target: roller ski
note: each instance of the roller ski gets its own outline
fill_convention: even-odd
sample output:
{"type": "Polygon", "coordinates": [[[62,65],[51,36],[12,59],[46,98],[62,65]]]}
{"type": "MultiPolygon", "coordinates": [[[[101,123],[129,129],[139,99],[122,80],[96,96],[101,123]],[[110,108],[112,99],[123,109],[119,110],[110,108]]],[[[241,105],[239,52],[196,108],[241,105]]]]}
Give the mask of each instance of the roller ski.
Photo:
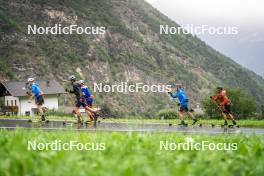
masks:
{"type": "Polygon", "coordinates": [[[177,125],[183,127],[188,127],[188,124],[183,121],[180,121],[182,122],[177,125]]]}
{"type": "Polygon", "coordinates": [[[239,124],[238,126],[236,122],[237,121],[234,121],[233,119],[232,124],[228,124],[226,120],[225,121],[225,122],[222,126],[221,124],[221,128],[240,128],[239,124]]]}

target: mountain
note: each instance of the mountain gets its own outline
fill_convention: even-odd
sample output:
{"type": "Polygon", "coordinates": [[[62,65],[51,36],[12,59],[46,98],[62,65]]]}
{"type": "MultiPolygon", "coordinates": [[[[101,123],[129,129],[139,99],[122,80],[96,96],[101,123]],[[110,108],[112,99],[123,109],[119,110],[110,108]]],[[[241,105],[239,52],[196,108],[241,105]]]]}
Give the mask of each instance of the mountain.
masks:
{"type": "MultiPolygon", "coordinates": [[[[172,26],[178,26],[177,24],[142,0],[35,0],[12,0],[6,1],[0,0],[0,64],[1,68],[0,75],[1,79],[9,79],[24,80],[31,75],[39,79],[56,79],[64,85],[68,75],[75,74],[78,78],[88,80],[88,84],[94,82],[108,84],[112,84],[124,81],[139,82],[150,84],[171,84],[179,81],[184,84],[192,105],[199,103],[201,99],[209,93],[212,88],[219,85],[242,88],[260,104],[264,104],[264,80],[259,76],[241,66],[212,48],[195,36],[183,34],[165,35],[159,35],[160,24],[172,26]],[[53,27],[56,23],[63,26],[76,25],[81,26],[106,27],[105,34],[101,35],[76,34],[68,35],[59,34],[55,35],[47,34],[28,34],[28,25],[33,25],[45,27],[53,27]]],[[[113,93],[96,93],[96,102],[112,115],[143,115],[151,117],[162,108],[175,107],[174,103],[170,101],[166,93],[113,93]]]]}

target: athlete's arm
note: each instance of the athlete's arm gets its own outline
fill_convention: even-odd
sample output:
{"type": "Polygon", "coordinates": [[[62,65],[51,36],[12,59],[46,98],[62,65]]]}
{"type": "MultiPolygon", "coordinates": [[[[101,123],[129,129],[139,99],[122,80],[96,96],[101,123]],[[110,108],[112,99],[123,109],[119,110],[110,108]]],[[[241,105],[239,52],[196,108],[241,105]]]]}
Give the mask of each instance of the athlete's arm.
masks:
{"type": "Polygon", "coordinates": [[[173,93],[171,92],[169,93],[172,98],[178,98],[177,92],[173,93]]]}
{"type": "Polygon", "coordinates": [[[28,102],[31,102],[33,98],[37,93],[37,91],[38,91],[36,86],[32,86],[31,95],[30,93],[28,102]]]}

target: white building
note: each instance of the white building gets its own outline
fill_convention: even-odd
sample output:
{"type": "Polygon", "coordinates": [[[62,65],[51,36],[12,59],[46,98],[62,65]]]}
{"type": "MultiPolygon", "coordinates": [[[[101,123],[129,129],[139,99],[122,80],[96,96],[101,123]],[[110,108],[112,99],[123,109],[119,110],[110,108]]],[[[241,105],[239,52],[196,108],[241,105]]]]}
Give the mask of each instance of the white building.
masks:
{"type": "MultiPolygon", "coordinates": [[[[20,115],[33,115],[36,109],[36,105],[34,101],[31,103],[28,102],[29,97],[27,93],[28,91],[27,87],[25,83],[26,82],[11,82],[3,81],[5,82],[0,82],[0,96],[4,97],[4,106],[6,110],[7,108],[9,112],[20,115]]],[[[53,80],[54,81],[43,81],[37,82],[41,90],[44,94],[44,98],[45,102],[44,105],[47,109],[56,110],[58,109],[58,99],[59,95],[65,93],[64,89],[58,82],[53,80]]]]}

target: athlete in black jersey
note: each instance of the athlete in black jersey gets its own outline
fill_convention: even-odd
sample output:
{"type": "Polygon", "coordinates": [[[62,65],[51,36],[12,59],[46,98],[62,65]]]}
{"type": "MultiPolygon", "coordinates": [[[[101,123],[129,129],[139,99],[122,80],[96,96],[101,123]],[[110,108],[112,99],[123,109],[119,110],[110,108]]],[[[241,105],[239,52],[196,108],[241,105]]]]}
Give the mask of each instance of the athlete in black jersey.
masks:
{"type": "Polygon", "coordinates": [[[74,94],[76,98],[75,103],[75,109],[73,111],[74,116],[78,119],[78,122],[82,121],[80,119],[81,115],[80,111],[80,107],[83,106],[85,107],[87,105],[83,105],[83,101],[82,103],[81,98],[82,93],[80,84],[76,81],[76,77],[72,75],[72,76],[69,77],[69,82],[70,80],[72,87],[73,85],[73,89],[71,90],[66,89],[66,92],[74,94]]]}

